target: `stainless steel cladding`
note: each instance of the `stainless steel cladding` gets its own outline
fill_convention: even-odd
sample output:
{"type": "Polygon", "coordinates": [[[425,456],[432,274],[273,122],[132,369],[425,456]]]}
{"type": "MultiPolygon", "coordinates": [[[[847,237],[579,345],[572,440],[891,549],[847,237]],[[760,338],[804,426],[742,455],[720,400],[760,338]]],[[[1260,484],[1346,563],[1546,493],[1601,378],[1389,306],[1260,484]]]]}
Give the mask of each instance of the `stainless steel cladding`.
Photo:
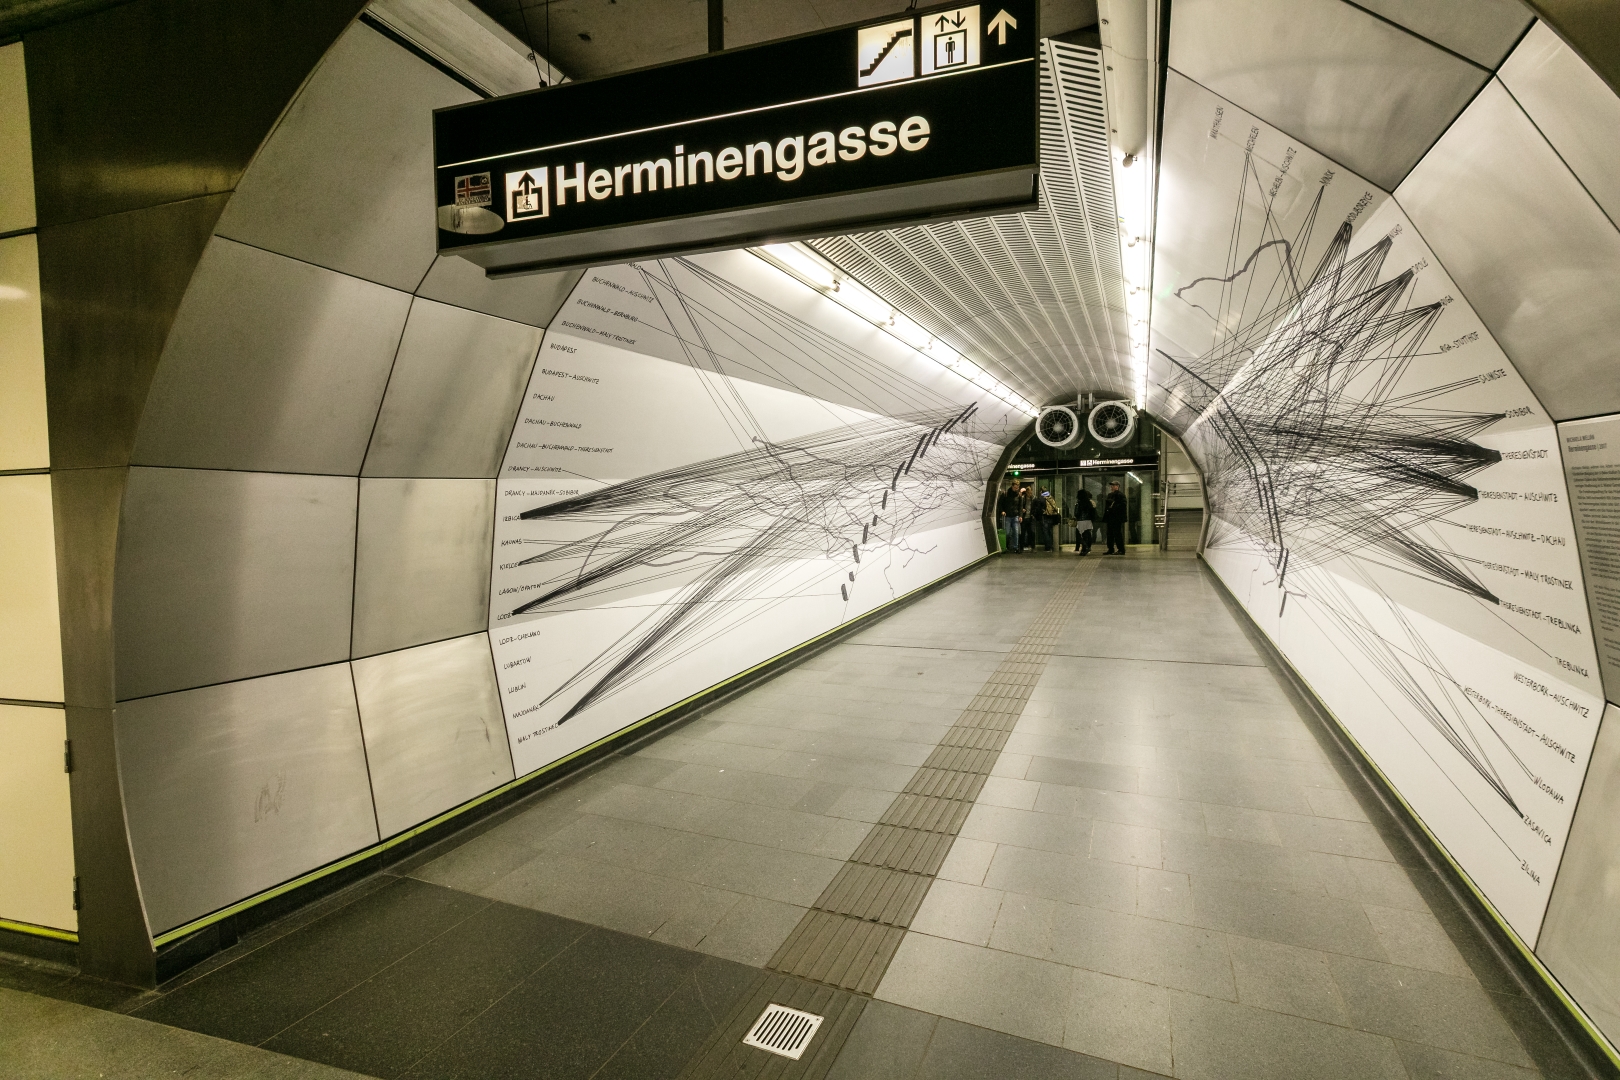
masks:
{"type": "Polygon", "coordinates": [[[493,279],[486,277],[482,268],[456,256],[442,256],[437,259],[417,292],[418,296],[545,328],[556,314],[584,272],[580,270],[531,275],[515,279],[493,279]]]}
{"type": "Polygon", "coordinates": [[[406,291],[414,291],[435,259],[433,193],[421,181],[432,169],[431,109],[478,100],[476,94],[361,23],[356,23],[334,44],[246,172],[219,224],[221,235],[406,291]]]}
{"type": "Polygon", "coordinates": [[[1398,202],[1549,413],[1557,420],[1620,411],[1620,380],[1593,376],[1613,369],[1615,341],[1620,335],[1620,234],[1499,82],[1493,80],[1396,192],[1398,202]]]}
{"type": "Polygon", "coordinates": [[[542,331],[534,327],[418,298],[412,305],[362,473],[371,476],[495,477],[539,347],[542,331]]]}
{"type": "Polygon", "coordinates": [[[118,699],[127,699],[344,660],[349,654],[357,488],[356,478],[136,468],[130,471],[119,538],[114,610],[118,699]]]}
{"type": "Polygon", "coordinates": [[[514,778],[487,634],[481,634],[354,661],[352,666],[362,717],[378,821],[382,837],[404,830],[514,778]]]}
{"type": "Polygon", "coordinates": [[[1620,848],[1620,706],[1607,706],[1562,861],[1536,948],[1537,954],[1610,1039],[1620,1041],[1620,939],[1614,932],[1615,917],[1620,910],[1620,875],[1615,875],[1613,853],[1620,848]]]}
{"type": "Polygon", "coordinates": [[[1171,23],[1170,66],[1388,191],[1398,184],[1489,77],[1488,72],[1338,0],[1255,0],[1238,6],[1215,0],[1179,0],[1171,23]]]}
{"type": "Polygon", "coordinates": [[[408,294],[215,237],[200,262],[159,363],[133,457],[136,464],[355,475],[363,459],[410,302],[408,294]]]}
{"type": "Polygon", "coordinates": [[[1526,5],[1517,0],[1422,0],[1421,4],[1406,0],[1356,0],[1356,4],[1452,50],[1485,67],[1495,68],[1514,46],[1534,17],[1526,5]]]}
{"type": "Polygon", "coordinates": [[[1514,98],[1613,222],[1620,223],[1620,97],[1545,24],[1537,22],[1498,74],[1514,98]]]}
{"type": "Polygon", "coordinates": [[[149,926],[157,934],[378,841],[349,666],[338,664],[120,704],[116,719],[119,762],[131,841],[149,926]]]}
{"type": "Polygon", "coordinates": [[[360,486],[352,655],[363,656],[477,632],[487,626],[495,480],[407,479],[367,479],[360,486]]]}

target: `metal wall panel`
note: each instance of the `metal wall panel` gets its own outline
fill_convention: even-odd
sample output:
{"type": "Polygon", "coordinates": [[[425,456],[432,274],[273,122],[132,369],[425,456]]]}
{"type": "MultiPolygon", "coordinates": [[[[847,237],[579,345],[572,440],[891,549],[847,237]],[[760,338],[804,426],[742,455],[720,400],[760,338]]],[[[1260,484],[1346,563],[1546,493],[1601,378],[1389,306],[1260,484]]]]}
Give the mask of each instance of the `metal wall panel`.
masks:
{"type": "Polygon", "coordinates": [[[1609,705],[1604,715],[1548,909],[1536,947],[1538,955],[1568,991],[1611,1040],[1620,1042],[1620,937],[1614,930],[1620,915],[1620,873],[1616,872],[1615,852],[1620,849],[1620,707],[1609,705]]]}
{"type": "Polygon", "coordinates": [[[1533,20],[1533,14],[1518,0],[1356,0],[1357,5],[1378,14],[1454,51],[1487,68],[1497,68],[1533,20]]]}
{"type": "Polygon", "coordinates": [[[153,383],[133,454],[135,464],[356,475],[363,459],[411,300],[407,294],[217,237],[206,250],[181,307],[153,383]]]}
{"type": "Polygon", "coordinates": [[[495,480],[411,479],[362,479],[360,487],[352,654],[365,656],[475,632],[487,627],[495,480]]]}
{"type": "Polygon", "coordinates": [[[421,179],[432,174],[431,110],[478,99],[477,95],[365,25],[356,22],[333,46],[243,177],[218,227],[221,235],[407,291],[417,288],[434,260],[437,246],[433,189],[421,179]]]}
{"type": "Polygon", "coordinates": [[[46,398],[42,316],[40,306],[37,238],[30,234],[0,240],[0,471],[45,468],[50,464],[46,398]]]}
{"type": "Polygon", "coordinates": [[[73,902],[74,857],[69,775],[63,770],[63,745],[68,733],[63,709],[0,705],[0,787],[0,904],[0,918],[69,930],[76,930],[77,920],[73,902]]]}
{"type": "Polygon", "coordinates": [[[346,663],[126,702],[118,708],[116,723],[119,765],[137,871],[150,929],[158,934],[378,841],[352,681],[346,663]]]}
{"type": "Polygon", "coordinates": [[[0,48],[0,234],[33,227],[36,223],[32,151],[23,43],[17,42],[0,48]]]}
{"type": "Polygon", "coordinates": [[[481,267],[457,256],[445,256],[437,259],[417,292],[419,296],[544,328],[548,325],[584,272],[575,270],[502,279],[489,279],[481,267]]]}
{"type": "Polygon", "coordinates": [[[362,6],[362,0],[167,0],[113,5],[29,34],[26,44],[40,223],[67,222],[228,192],[310,71],[362,6]]]}
{"type": "Polygon", "coordinates": [[[63,700],[63,662],[61,646],[51,482],[46,474],[0,476],[0,698],[58,702],[63,700]]]}
{"type": "Polygon", "coordinates": [[[368,14],[485,90],[491,97],[513,94],[560,82],[563,74],[552,69],[527,46],[469,0],[373,0],[368,6],[368,14]],[[548,71],[542,83],[541,67],[548,71]]]}
{"type": "Polygon", "coordinates": [[[1171,23],[1170,66],[1387,190],[1396,186],[1466,105],[1489,73],[1381,20],[1336,0],[1252,0],[1239,6],[1221,0],[1178,0],[1171,23]]]}
{"type": "Polygon", "coordinates": [[[1493,80],[1396,192],[1399,203],[1545,407],[1556,420],[1620,411],[1620,379],[1613,378],[1616,341],[1620,334],[1620,236],[1617,231],[1498,81],[1493,80]]]}
{"type": "Polygon", "coordinates": [[[217,195],[38,230],[40,287],[44,331],[48,416],[52,466],[59,469],[127,466],[152,379],[170,327],[227,196],[217,195]]]}
{"type": "Polygon", "coordinates": [[[386,838],[514,778],[487,634],[481,634],[354,661],[352,665],[360,708],[380,832],[386,838]]]}
{"type": "Polygon", "coordinates": [[[541,329],[426,300],[413,302],[362,472],[368,476],[495,477],[540,344],[541,329]]]}
{"type": "Polygon", "coordinates": [[[355,478],[136,468],[130,474],[119,535],[114,617],[118,699],[122,700],[338,661],[349,656],[357,482],[355,478]]]}
{"type": "Polygon", "coordinates": [[[126,468],[60,470],[50,474],[55,535],[65,703],[110,712],[115,702],[112,607],[121,506],[129,472],[126,468]]]}
{"type": "Polygon", "coordinates": [[[1613,222],[1620,223],[1620,97],[1546,25],[1538,22],[1498,73],[1508,90],[1613,222]]]}

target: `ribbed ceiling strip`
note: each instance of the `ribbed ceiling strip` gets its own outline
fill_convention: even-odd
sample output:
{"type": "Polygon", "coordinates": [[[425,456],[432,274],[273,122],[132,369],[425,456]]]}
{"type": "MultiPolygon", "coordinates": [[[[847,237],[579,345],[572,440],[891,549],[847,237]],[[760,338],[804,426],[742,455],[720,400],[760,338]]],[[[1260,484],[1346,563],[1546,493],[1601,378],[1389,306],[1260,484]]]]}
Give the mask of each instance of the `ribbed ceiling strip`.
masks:
{"type": "Polygon", "coordinates": [[[812,248],[940,339],[966,355],[1033,402],[1056,402],[1087,391],[1130,394],[1132,380],[1117,218],[1114,202],[1101,52],[1049,40],[1043,43],[1040,104],[1041,156],[1040,207],[1034,212],[919,226],[811,241],[812,248]]]}

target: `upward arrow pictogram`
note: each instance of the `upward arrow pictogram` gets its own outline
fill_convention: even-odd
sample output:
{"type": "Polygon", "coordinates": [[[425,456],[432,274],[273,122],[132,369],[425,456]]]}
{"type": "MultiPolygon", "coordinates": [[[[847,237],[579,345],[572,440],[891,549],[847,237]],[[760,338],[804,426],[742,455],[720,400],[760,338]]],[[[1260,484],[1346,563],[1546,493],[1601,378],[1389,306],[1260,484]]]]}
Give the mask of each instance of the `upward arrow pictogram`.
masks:
{"type": "Polygon", "coordinates": [[[1005,45],[1007,30],[1017,28],[1017,21],[1003,9],[988,23],[987,34],[998,34],[998,45],[1005,45]]]}

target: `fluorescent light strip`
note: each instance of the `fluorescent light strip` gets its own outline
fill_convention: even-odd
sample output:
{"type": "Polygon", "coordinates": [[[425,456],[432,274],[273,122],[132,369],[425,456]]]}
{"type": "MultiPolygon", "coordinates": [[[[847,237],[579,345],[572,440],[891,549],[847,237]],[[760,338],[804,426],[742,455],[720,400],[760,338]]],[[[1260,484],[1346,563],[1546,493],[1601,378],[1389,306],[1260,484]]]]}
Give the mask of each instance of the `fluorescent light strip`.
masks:
{"type": "Polygon", "coordinates": [[[793,242],[748,249],[756,256],[832,300],[915,351],[1032,417],[1039,415],[1036,407],[975,363],[939,339],[852,278],[842,274],[801,243],[793,242]]]}

